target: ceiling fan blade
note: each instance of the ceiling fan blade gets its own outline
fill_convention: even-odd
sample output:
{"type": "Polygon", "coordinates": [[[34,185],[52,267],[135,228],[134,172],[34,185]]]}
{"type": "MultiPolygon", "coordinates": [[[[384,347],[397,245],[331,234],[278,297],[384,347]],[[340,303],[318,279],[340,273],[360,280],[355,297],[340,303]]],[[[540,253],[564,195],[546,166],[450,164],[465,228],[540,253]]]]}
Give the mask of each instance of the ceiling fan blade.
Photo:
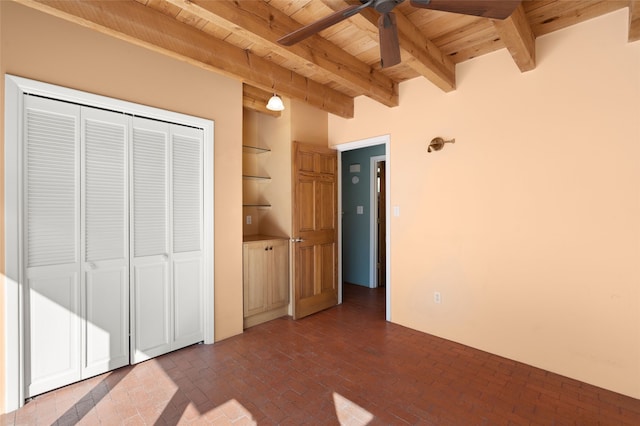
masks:
{"type": "Polygon", "coordinates": [[[410,0],[411,5],[415,7],[477,16],[495,19],[505,19],[511,15],[521,2],[521,0],[410,0]]]}
{"type": "Polygon", "coordinates": [[[362,5],[353,5],[341,10],[333,13],[312,23],[302,27],[278,39],[277,42],[285,46],[290,46],[327,28],[352,16],[363,9],[362,5]]]}
{"type": "Polygon", "coordinates": [[[395,14],[392,12],[383,13],[379,18],[378,23],[380,47],[381,59],[381,64],[382,68],[387,68],[400,63],[401,59],[397,27],[396,18],[395,14]]]}

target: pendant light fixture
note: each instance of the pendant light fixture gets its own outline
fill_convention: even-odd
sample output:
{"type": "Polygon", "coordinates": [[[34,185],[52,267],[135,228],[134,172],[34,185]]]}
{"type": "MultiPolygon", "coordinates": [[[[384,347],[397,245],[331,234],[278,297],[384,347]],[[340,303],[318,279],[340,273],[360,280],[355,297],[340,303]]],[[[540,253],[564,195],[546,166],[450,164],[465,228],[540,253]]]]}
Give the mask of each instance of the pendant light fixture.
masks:
{"type": "Polygon", "coordinates": [[[269,100],[266,106],[267,109],[273,111],[283,111],[285,108],[282,100],[278,95],[274,93],[274,94],[269,100]]]}

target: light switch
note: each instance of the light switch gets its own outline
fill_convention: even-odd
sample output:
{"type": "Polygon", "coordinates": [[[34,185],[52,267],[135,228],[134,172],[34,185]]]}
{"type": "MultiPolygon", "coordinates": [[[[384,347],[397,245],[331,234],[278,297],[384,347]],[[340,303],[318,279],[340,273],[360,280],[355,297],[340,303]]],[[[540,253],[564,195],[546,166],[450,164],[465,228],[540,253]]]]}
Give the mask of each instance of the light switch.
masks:
{"type": "Polygon", "coordinates": [[[393,213],[395,217],[399,217],[400,215],[400,206],[394,206],[393,209],[393,213]]]}
{"type": "Polygon", "coordinates": [[[362,215],[363,213],[363,206],[357,206],[357,213],[358,215],[362,215]]]}

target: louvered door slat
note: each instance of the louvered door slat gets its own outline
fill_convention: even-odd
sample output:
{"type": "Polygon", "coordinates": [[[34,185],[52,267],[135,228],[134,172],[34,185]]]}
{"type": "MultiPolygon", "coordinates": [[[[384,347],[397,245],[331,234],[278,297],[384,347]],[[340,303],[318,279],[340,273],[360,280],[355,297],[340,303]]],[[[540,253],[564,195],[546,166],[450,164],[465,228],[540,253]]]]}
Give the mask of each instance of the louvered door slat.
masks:
{"type": "MultiPolygon", "coordinates": [[[[77,261],[78,248],[77,233],[78,205],[78,193],[77,174],[78,158],[77,154],[78,122],[77,116],[34,108],[26,108],[25,114],[26,154],[25,186],[26,192],[25,209],[27,225],[27,267],[73,263],[77,261]]],[[[78,109],[74,106],[70,112],[78,109]]]]}
{"type": "Polygon", "coordinates": [[[84,123],[85,151],[85,180],[86,260],[92,262],[114,259],[123,259],[126,255],[126,217],[127,213],[126,188],[126,133],[127,129],[125,125],[96,120],[86,119],[84,123]]]}
{"type": "MultiPolygon", "coordinates": [[[[201,250],[202,226],[202,146],[201,137],[195,138],[182,135],[174,135],[172,139],[173,154],[172,158],[173,168],[173,249],[174,253],[197,251],[201,250]]],[[[195,132],[202,132],[197,129],[189,129],[195,132]]]]}
{"type": "Polygon", "coordinates": [[[167,217],[167,134],[140,128],[134,128],[133,135],[133,156],[134,218],[134,255],[138,257],[154,255],[160,255],[168,253],[167,240],[166,235],[168,222],[167,217]]]}

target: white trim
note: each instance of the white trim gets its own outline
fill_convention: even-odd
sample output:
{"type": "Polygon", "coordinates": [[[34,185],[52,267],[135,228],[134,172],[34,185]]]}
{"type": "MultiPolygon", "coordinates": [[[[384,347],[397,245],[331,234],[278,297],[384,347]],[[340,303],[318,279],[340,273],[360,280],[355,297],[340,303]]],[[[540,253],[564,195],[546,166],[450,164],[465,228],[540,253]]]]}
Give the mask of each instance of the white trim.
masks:
{"type": "MultiPolygon", "coordinates": [[[[340,152],[349,151],[357,149],[376,145],[387,144],[390,142],[390,135],[386,134],[365,139],[355,141],[333,146],[333,148],[340,152]]],[[[388,152],[389,148],[387,145],[387,150],[388,152]]],[[[386,151],[385,155],[389,155],[386,151]]]]}
{"type": "Polygon", "coordinates": [[[206,120],[208,124],[203,128],[204,148],[204,198],[203,202],[204,212],[204,238],[203,255],[205,260],[204,283],[204,344],[213,344],[215,340],[214,317],[214,221],[214,127],[214,122],[210,120],[206,120]]]}
{"type": "Polygon", "coordinates": [[[386,313],[385,317],[387,321],[392,321],[391,302],[391,269],[390,265],[391,253],[391,224],[390,220],[391,216],[390,212],[391,208],[391,178],[390,167],[391,163],[390,150],[390,135],[387,134],[337,145],[332,147],[339,152],[338,159],[338,211],[340,220],[338,222],[338,275],[339,297],[339,303],[342,303],[342,201],[342,193],[341,189],[342,185],[342,152],[381,144],[385,144],[386,198],[386,271],[386,313]]]}
{"type": "Polygon", "coordinates": [[[5,270],[4,304],[3,308],[4,316],[5,380],[3,384],[5,397],[4,406],[6,412],[10,412],[22,406],[24,399],[22,352],[23,345],[22,338],[23,321],[22,308],[23,304],[22,295],[22,283],[20,259],[21,246],[20,239],[21,231],[19,227],[21,214],[21,207],[19,201],[21,179],[19,179],[18,166],[22,161],[18,143],[23,101],[22,93],[17,85],[7,76],[5,83],[5,133],[4,138],[5,160],[4,166],[5,180],[5,270]]]}
{"type": "Polygon", "coordinates": [[[370,242],[369,246],[370,248],[370,288],[375,288],[379,286],[378,279],[377,268],[378,246],[377,242],[378,238],[377,213],[378,209],[377,184],[377,170],[376,163],[387,160],[383,154],[379,156],[370,157],[370,230],[369,234],[370,242]]]}
{"type": "Polygon", "coordinates": [[[213,154],[214,150],[214,121],[93,94],[6,74],[5,79],[5,238],[5,265],[4,316],[5,374],[4,391],[5,397],[4,406],[7,413],[19,408],[24,403],[24,381],[23,376],[24,364],[22,359],[23,345],[23,292],[20,259],[20,192],[21,178],[18,165],[22,162],[20,151],[20,136],[23,95],[27,93],[104,109],[119,111],[129,114],[203,129],[205,142],[204,151],[205,158],[204,209],[204,255],[205,262],[204,341],[209,344],[214,342],[214,250],[213,154]]]}

